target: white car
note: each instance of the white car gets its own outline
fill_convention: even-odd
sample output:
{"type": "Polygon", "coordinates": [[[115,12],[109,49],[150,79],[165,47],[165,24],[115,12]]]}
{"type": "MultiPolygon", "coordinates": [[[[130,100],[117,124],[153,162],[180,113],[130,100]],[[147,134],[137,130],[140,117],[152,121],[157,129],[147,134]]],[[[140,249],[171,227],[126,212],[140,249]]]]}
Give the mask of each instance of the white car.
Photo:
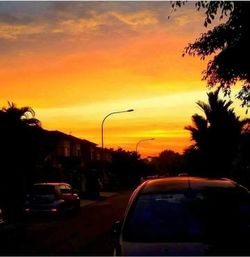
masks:
{"type": "Polygon", "coordinates": [[[115,243],[114,255],[130,256],[149,255],[154,256],[165,255],[245,255],[250,253],[249,231],[250,217],[250,200],[248,190],[230,179],[213,179],[184,176],[178,177],[179,176],[146,181],[134,191],[128,204],[123,222],[118,222],[114,225],[115,243]]]}

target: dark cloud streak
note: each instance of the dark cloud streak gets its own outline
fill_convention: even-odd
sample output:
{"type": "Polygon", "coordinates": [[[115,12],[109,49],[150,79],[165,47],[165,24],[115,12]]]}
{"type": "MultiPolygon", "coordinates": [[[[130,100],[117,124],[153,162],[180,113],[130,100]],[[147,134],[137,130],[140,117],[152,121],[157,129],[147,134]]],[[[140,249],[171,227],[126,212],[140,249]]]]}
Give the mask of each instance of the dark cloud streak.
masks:
{"type": "MultiPolygon", "coordinates": [[[[78,2],[73,1],[63,2],[53,1],[55,2],[27,2],[15,1],[17,2],[0,2],[0,53],[5,54],[17,52],[30,51],[36,52],[45,50],[56,51],[60,48],[60,51],[69,51],[78,45],[76,42],[82,42],[82,49],[86,49],[86,47],[91,47],[90,38],[96,41],[102,42],[103,37],[124,38],[122,37],[140,35],[145,29],[154,29],[155,24],[149,24],[140,29],[123,21],[117,17],[111,15],[112,12],[121,15],[132,15],[142,12],[150,12],[161,25],[166,28],[175,24],[175,16],[180,14],[180,12],[172,13],[172,17],[169,21],[168,17],[171,12],[171,5],[169,1],[152,2],[142,2],[125,1],[111,2],[106,1],[94,2],[90,1],[78,2]],[[81,21],[91,21],[101,17],[104,19],[104,23],[99,23],[90,28],[81,25],[81,21]],[[82,26],[77,33],[72,32],[69,27],[61,25],[64,21],[69,21],[78,26],[82,26]],[[8,30],[12,30],[11,26],[13,26],[12,36],[8,37],[8,30]],[[35,28],[38,27],[38,31],[34,30],[29,32],[29,28],[35,28]],[[43,26],[39,31],[39,26],[43,26]]],[[[192,7],[188,2],[186,9],[192,7]]]]}
{"type": "Polygon", "coordinates": [[[61,20],[67,18],[89,18],[92,11],[101,14],[113,11],[121,12],[125,14],[139,11],[148,10],[159,12],[159,11],[164,12],[164,16],[168,16],[170,12],[170,2],[109,2],[105,1],[97,2],[56,2],[22,2],[16,1],[18,2],[0,2],[0,21],[8,23],[18,23],[25,24],[31,22],[44,20],[50,22],[61,20]]]}

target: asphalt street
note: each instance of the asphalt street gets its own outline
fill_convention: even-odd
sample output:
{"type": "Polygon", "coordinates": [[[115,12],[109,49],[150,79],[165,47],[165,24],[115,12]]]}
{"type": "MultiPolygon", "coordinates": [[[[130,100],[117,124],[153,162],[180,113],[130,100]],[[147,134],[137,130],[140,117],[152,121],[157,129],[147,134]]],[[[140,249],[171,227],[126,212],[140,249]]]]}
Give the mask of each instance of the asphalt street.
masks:
{"type": "Polygon", "coordinates": [[[79,213],[75,214],[65,215],[61,217],[53,217],[49,216],[41,217],[32,217],[27,219],[24,227],[20,234],[13,237],[9,236],[8,241],[1,250],[1,255],[35,255],[40,256],[45,255],[50,256],[61,255],[94,255],[113,255],[113,249],[112,226],[115,221],[122,219],[128,201],[131,193],[129,190],[124,192],[115,193],[107,193],[102,196],[101,200],[96,201],[84,200],[81,203],[81,208],[79,213]]]}

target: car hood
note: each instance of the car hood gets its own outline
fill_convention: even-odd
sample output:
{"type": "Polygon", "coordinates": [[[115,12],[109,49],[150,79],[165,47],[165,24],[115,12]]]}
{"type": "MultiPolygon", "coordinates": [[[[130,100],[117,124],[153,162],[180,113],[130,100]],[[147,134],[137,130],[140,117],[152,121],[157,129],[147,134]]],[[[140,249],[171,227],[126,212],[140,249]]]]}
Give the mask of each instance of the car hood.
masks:
{"type": "Polygon", "coordinates": [[[188,242],[189,243],[149,243],[127,242],[123,242],[121,246],[121,255],[128,256],[168,256],[166,255],[172,256],[203,255],[207,255],[212,247],[209,244],[188,242]]]}

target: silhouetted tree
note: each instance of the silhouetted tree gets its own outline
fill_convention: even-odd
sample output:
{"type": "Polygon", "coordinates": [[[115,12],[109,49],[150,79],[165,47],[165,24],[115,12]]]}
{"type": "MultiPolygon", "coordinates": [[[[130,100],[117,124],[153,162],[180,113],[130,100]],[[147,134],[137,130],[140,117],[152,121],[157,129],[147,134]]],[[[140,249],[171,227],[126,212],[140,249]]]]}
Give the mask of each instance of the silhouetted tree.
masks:
{"type": "Polygon", "coordinates": [[[40,122],[35,117],[34,111],[29,107],[18,108],[12,103],[8,103],[8,107],[0,109],[0,173],[1,177],[0,181],[1,199],[1,203],[6,213],[8,220],[12,221],[20,217],[24,197],[25,187],[28,182],[28,178],[31,171],[35,164],[37,151],[37,138],[39,134],[40,122]]]}
{"type": "Polygon", "coordinates": [[[111,172],[119,179],[121,187],[131,188],[137,185],[138,185],[139,181],[140,181],[140,177],[149,175],[151,171],[149,166],[142,160],[141,160],[139,155],[136,152],[126,151],[120,148],[117,150],[112,152],[112,161],[111,172]]]}
{"type": "Polygon", "coordinates": [[[158,175],[178,175],[178,173],[184,172],[183,169],[183,160],[182,155],[174,151],[170,150],[163,150],[155,160],[155,164],[157,167],[157,171],[158,175]]]}
{"type": "MultiPolygon", "coordinates": [[[[225,94],[230,94],[231,86],[236,84],[237,80],[242,82],[242,87],[237,96],[242,100],[242,106],[250,107],[250,65],[249,61],[250,57],[250,36],[250,3],[245,1],[195,1],[195,6],[198,11],[204,10],[206,15],[204,23],[205,28],[211,23],[219,13],[221,19],[227,17],[228,17],[227,21],[202,34],[194,43],[188,45],[185,49],[183,54],[196,55],[203,59],[208,56],[213,55],[212,60],[208,63],[207,68],[203,73],[203,79],[207,80],[208,86],[213,87],[219,85],[223,90],[225,94]]],[[[186,3],[185,1],[174,1],[172,4],[173,9],[180,7],[186,3]]]]}
{"type": "Polygon", "coordinates": [[[191,175],[204,175],[204,170],[202,170],[202,168],[204,165],[201,157],[201,152],[196,145],[192,145],[190,146],[184,150],[183,155],[183,164],[185,172],[186,172],[191,175]]]}
{"type": "Polygon", "coordinates": [[[240,183],[241,183],[249,188],[250,186],[250,153],[249,149],[250,145],[250,124],[243,129],[243,130],[240,141],[238,153],[233,163],[233,177],[240,181],[240,183]]]}
{"type": "Polygon", "coordinates": [[[242,132],[245,125],[249,123],[249,119],[240,120],[240,119],[235,113],[233,107],[231,109],[232,101],[223,100],[218,98],[219,90],[215,90],[217,91],[208,93],[208,104],[200,101],[196,102],[204,113],[205,117],[196,114],[192,116],[193,126],[184,127],[191,132],[191,138],[195,143],[193,147],[188,150],[190,155],[190,151],[198,157],[197,162],[201,163],[200,172],[210,176],[229,176],[230,174],[232,162],[237,154],[242,132]]]}

